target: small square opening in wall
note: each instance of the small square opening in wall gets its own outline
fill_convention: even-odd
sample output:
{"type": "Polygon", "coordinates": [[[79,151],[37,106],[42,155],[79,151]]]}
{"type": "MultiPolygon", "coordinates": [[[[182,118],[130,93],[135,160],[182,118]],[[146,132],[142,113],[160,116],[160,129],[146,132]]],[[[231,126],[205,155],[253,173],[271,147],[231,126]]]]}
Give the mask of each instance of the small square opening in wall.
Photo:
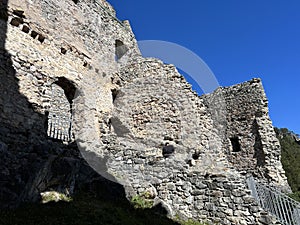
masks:
{"type": "Polygon", "coordinates": [[[12,18],[11,22],[9,23],[12,25],[17,27],[21,24],[23,23],[23,19],[19,18],[12,18]]]}
{"type": "Polygon", "coordinates": [[[13,14],[21,18],[25,18],[24,11],[23,10],[15,9],[17,10],[13,10],[13,14]]]}
{"type": "Polygon", "coordinates": [[[32,38],[36,38],[38,35],[39,34],[35,31],[31,31],[31,36],[32,38]]]}
{"type": "Polygon", "coordinates": [[[239,138],[237,137],[234,137],[230,138],[231,143],[233,152],[240,152],[241,150],[240,141],[239,143],[239,138]]]}
{"type": "Polygon", "coordinates": [[[72,0],[76,5],[79,1],[80,0],[72,0]]]}
{"type": "Polygon", "coordinates": [[[23,24],[22,30],[23,32],[28,33],[29,33],[30,29],[28,26],[24,25],[23,24]]]}
{"type": "Polygon", "coordinates": [[[68,50],[62,47],[61,48],[61,52],[62,54],[66,54],[67,51],[68,50]]]}
{"type": "Polygon", "coordinates": [[[38,40],[42,43],[44,42],[45,38],[43,35],[39,34],[38,36],[38,40]]]}

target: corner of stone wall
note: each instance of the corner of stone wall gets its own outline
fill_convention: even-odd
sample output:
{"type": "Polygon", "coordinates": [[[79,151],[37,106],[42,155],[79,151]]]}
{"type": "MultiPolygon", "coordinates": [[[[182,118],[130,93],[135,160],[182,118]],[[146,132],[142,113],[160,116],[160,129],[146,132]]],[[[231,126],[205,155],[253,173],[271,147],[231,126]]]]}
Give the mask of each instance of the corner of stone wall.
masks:
{"type": "Polygon", "coordinates": [[[221,93],[223,98],[225,99],[226,117],[227,122],[224,140],[223,150],[226,154],[229,161],[235,168],[243,174],[251,174],[254,176],[259,177],[262,181],[269,182],[281,189],[289,190],[289,186],[280,160],[281,150],[279,142],[276,137],[269,115],[268,101],[260,78],[255,78],[246,82],[217,90],[213,94],[206,97],[212,102],[212,108],[217,105],[211,100],[217,95],[221,93]]]}

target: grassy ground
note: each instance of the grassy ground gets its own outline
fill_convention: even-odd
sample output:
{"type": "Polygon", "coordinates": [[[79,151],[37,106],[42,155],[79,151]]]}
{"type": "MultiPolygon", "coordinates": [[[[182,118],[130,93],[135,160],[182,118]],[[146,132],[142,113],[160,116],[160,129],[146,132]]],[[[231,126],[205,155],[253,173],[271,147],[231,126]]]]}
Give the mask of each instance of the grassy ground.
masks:
{"type": "Polygon", "coordinates": [[[166,216],[159,214],[153,209],[135,209],[129,202],[124,200],[115,201],[108,201],[104,199],[95,198],[95,197],[89,194],[80,194],[82,195],[75,196],[71,202],[63,202],[55,203],[53,202],[45,204],[35,204],[25,205],[16,210],[4,210],[0,211],[0,224],[3,225],[149,225],[177,225],[179,224],[167,218],[166,216]]]}

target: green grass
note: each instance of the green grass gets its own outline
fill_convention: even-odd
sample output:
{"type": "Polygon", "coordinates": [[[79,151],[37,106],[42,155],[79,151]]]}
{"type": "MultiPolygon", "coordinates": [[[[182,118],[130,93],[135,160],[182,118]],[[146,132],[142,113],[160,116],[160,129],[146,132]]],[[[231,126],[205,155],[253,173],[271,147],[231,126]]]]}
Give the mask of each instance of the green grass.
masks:
{"type": "Polygon", "coordinates": [[[72,198],[69,196],[67,196],[64,194],[53,191],[48,192],[42,193],[42,202],[44,203],[53,202],[57,202],[61,201],[68,202],[72,201],[72,198]]]}
{"type": "Polygon", "coordinates": [[[295,192],[291,194],[289,194],[289,198],[290,197],[299,202],[300,202],[300,191],[296,192],[295,192]]]}
{"type": "Polygon", "coordinates": [[[152,209],[135,209],[126,199],[112,200],[109,201],[104,199],[96,198],[90,194],[84,194],[75,196],[71,202],[57,202],[59,203],[52,202],[45,204],[31,204],[25,205],[15,210],[4,210],[0,211],[0,224],[3,225],[179,225],[179,223],[171,220],[165,216],[158,213],[152,209]]]}

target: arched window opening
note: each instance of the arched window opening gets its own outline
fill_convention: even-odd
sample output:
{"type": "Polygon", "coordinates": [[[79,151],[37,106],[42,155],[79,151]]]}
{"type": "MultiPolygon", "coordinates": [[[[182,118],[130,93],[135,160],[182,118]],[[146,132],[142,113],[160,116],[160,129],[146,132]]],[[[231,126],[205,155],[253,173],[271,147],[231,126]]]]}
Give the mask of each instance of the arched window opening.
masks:
{"type": "Polygon", "coordinates": [[[48,114],[47,131],[47,135],[52,138],[68,142],[72,141],[74,138],[72,135],[72,102],[74,98],[76,90],[75,86],[68,80],[61,76],[58,80],[51,85],[51,95],[50,106],[48,114]]]}
{"type": "Polygon", "coordinates": [[[129,50],[125,44],[121,41],[120,40],[116,40],[115,45],[115,57],[116,61],[120,60],[127,52],[129,50]]]}
{"type": "Polygon", "coordinates": [[[71,105],[72,103],[72,102],[75,96],[76,90],[76,86],[75,88],[74,84],[64,77],[59,77],[56,82],[53,83],[56,84],[62,88],[64,92],[64,93],[68,100],[71,105]]]}

